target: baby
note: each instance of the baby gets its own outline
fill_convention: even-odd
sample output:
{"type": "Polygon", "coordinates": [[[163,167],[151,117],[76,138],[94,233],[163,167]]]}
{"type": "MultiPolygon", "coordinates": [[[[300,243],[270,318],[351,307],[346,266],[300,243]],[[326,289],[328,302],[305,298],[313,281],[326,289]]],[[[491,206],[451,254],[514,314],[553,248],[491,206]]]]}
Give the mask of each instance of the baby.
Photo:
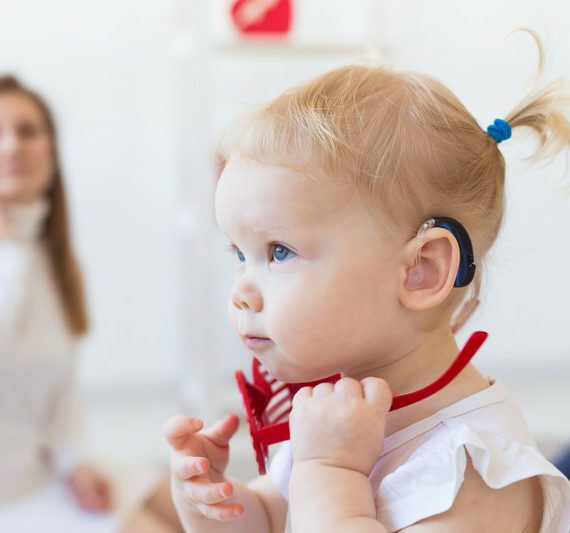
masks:
{"type": "Polygon", "coordinates": [[[290,422],[292,439],[281,447],[270,464],[269,475],[244,484],[225,476],[230,442],[240,422],[231,414],[206,429],[196,417],[176,416],[166,423],[165,434],[172,449],[172,494],[182,522],[188,531],[231,532],[467,532],[568,532],[570,527],[570,484],[539,452],[521,415],[499,380],[486,378],[470,363],[451,383],[425,400],[389,413],[392,396],[410,393],[438,379],[460,351],[453,334],[474,308],[481,282],[481,261],[498,236],[504,209],[505,161],[497,145],[511,136],[511,129],[527,126],[537,133],[541,145],[535,156],[555,155],[570,144],[570,124],[559,109],[566,93],[558,81],[534,92],[507,116],[484,131],[449,89],[426,75],[360,66],[338,68],[284,94],[232,127],[222,141],[215,207],[218,224],[231,243],[236,259],[229,309],[231,325],[272,376],[287,383],[314,381],[339,372],[343,377],[337,382],[302,388],[294,398],[290,422]],[[443,216],[469,234],[477,266],[472,283],[459,280],[465,250],[454,232],[433,222],[443,216]]]}

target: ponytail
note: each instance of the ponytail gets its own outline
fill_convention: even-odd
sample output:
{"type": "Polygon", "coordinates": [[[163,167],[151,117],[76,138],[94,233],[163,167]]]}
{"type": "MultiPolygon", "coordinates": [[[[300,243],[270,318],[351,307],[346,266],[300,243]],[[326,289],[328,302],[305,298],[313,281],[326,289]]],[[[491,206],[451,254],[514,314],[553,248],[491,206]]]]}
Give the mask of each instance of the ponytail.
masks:
{"type": "MultiPolygon", "coordinates": [[[[533,154],[526,159],[531,161],[550,160],[554,158],[570,146],[570,121],[568,115],[570,108],[570,92],[566,80],[561,77],[545,86],[536,87],[505,117],[512,129],[523,127],[530,128],[538,137],[539,145],[533,154]]],[[[544,64],[544,51],[542,43],[535,31],[526,28],[519,30],[529,33],[537,45],[539,54],[539,62],[537,80],[542,76],[544,64]]]]}

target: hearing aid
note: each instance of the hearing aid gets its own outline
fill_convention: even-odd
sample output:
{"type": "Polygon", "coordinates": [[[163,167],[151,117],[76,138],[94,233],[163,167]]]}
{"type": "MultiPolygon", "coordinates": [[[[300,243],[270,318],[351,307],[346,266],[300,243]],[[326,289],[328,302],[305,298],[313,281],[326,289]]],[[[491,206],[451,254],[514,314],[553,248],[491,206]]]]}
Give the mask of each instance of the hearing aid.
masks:
{"type": "Polygon", "coordinates": [[[449,217],[433,217],[422,224],[416,236],[418,253],[417,262],[420,273],[420,278],[422,270],[420,249],[423,243],[423,236],[426,231],[434,227],[440,227],[445,229],[452,233],[459,245],[460,259],[458,270],[454,284],[454,287],[464,287],[470,284],[474,277],[476,267],[471,239],[467,231],[461,223],[454,219],[449,217]]]}

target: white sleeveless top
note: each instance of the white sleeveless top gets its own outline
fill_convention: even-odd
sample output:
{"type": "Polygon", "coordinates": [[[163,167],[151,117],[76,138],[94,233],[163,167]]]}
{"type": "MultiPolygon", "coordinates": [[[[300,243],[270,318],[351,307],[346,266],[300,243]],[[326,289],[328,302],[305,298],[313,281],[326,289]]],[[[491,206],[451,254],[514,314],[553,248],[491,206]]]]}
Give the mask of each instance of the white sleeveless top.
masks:
{"type": "MultiPolygon", "coordinates": [[[[468,453],[474,467],[488,486],[497,489],[530,477],[539,476],[544,498],[543,522],[539,533],[568,533],[570,529],[570,482],[539,452],[520,411],[499,380],[489,379],[490,387],[467,397],[385,438],[383,452],[369,475],[374,493],[378,520],[392,533],[423,519],[446,511],[451,508],[463,481],[468,453]]],[[[270,463],[269,474],[284,498],[288,501],[288,486],[292,462],[290,442],[285,442],[270,463]]],[[[290,522],[288,517],[286,531],[290,531],[290,522]]]]}

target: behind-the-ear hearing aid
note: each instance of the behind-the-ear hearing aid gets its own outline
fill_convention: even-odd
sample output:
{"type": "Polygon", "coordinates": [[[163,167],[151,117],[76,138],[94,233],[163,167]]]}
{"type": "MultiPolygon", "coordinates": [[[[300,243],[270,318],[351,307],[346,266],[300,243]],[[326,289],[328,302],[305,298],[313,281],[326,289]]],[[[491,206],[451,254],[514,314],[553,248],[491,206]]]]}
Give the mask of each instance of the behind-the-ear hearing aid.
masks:
{"type": "Polygon", "coordinates": [[[419,251],[422,245],[423,234],[429,229],[435,227],[441,227],[451,232],[458,242],[460,254],[460,261],[456,278],[454,283],[454,287],[463,287],[469,285],[473,279],[476,267],[474,260],[474,255],[471,241],[467,230],[455,219],[448,217],[433,217],[422,224],[417,234],[418,252],[418,266],[421,272],[421,255],[419,251]]]}

